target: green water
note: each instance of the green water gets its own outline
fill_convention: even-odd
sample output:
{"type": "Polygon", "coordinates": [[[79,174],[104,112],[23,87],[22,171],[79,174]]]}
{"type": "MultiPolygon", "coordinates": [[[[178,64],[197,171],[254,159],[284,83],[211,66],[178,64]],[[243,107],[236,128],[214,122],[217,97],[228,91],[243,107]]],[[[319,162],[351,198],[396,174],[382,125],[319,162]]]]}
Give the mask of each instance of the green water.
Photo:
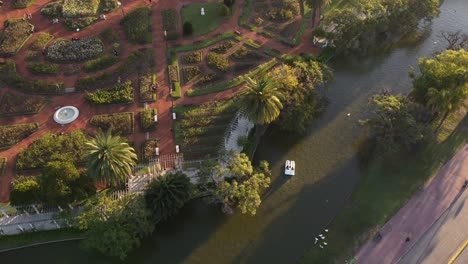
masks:
{"type": "MultiPolygon", "coordinates": [[[[441,30],[468,30],[468,0],[446,0],[442,7],[440,16],[427,26],[425,38],[418,42],[410,42],[395,48],[389,53],[365,59],[339,59],[332,66],[335,72],[335,81],[327,90],[321,91],[329,98],[329,105],[321,117],[312,124],[305,136],[301,137],[268,131],[258,150],[257,159],[266,159],[271,163],[274,174],[271,190],[267,193],[261,208],[255,218],[238,214],[226,216],[219,212],[219,208],[205,205],[200,202],[194,202],[185,208],[180,215],[169,224],[158,226],[155,235],[143,241],[143,246],[130,255],[126,263],[293,263],[313,244],[314,236],[325,228],[350,194],[360,175],[360,164],[357,158],[357,141],[362,129],[357,120],[365,118],[367,99],[373,94],[385,89],[403,93],[409,92],[410,80],[407,73],[410,66],[415,66],[417,57],[428,56],[445,45],[438,36],[441,30]],[[282,166],[285,159],[296,160],[297,175],[289,179],[281,175],[282,166]]],[[[1,263],[118,263],[118,261],[87,253],[79,248],[78,243],[72,242],[36,247],[0,254],[1,263]]]]}

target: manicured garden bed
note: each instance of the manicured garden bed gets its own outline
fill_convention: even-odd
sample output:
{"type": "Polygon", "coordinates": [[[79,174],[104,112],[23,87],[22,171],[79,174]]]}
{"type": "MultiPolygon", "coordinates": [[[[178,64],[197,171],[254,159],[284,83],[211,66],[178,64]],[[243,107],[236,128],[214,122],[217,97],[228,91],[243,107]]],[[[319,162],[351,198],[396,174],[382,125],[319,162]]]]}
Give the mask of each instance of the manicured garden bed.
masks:
{"type": "Polygon", "coordinates": [[[47,49],[46,58],[51,61],[61,63],[68,63],[79,62],[94,59],[100,56],[104,53],[104,46],[101,40],[97,37],[94,36],[74,41],[64,39],[60,39],[56,41],[51,45],[47,49]]]}
{"type": "Polygon", "coordinates": [[[117,56],[106,55],[104,56],[94,60],[88,61],[84,64],[84,70],[87,72],[93,72],[102,70],[107,68],[115,64],[120,60],[117,56]]]}
{"type": "Polygon", "coordinates": [[[221,9],[224,5],[223,2],[208,2],[206,3],[192,3],[186,6],[181,9],[182,23],[188,22],[192,23],[193,27],[193,36],[197,36],[205,34],[214,30],[218,27],[220,22],[225,18],[221,14],[221,9]],[[204,8],[205,12],[205,16],[201,16],[201,8],[204,8]]]}
{"type": "Polygon", "coordinates": [[[21,48],[31,36],[34,30],[34,26],[25,20],[21,19],[10,19],[5,22],[5,27],[0,37],[0,56],[5,57],[10,57],[15,55],[21,48]]]}
{"type": "Polygon", "coordinates": [[[70,134],[60,135],[49,133],[42,136],[20,152],[17,157],[16,166],[17,170],[22,170],[39,169],[45,166],[49,161],[64,161],[71,162],[77,165],[83,162],[83,158],[86,152],[85,147],[85,143],[88,139],[86,135],[78,129],[70,134]]]}
{"type": "Polygon", "coordinates": [[[16,70],[16,64],[12,61],[8,61],[8,62],[0,66],[0,80],[14,88],[22,91],[27,93],[42,94],[60,94],[64,92],[64,83],[57,83],[49,82],[42,80],[32,80],[26,79],[19,75],[16,70]]]}
{"type": "Polygon", "coordinates": [[[22,9],[28,7],[33,4],[36,0],[13,0],[13,2],[12,7],[18,9],[22,9]]]}
{"type": "Polygon", "coordinates": [[[32,73],[37,74],[56,75],[59,69],[59,65],[55,64],[46,63],[36,62],[30,62],[28,63],[27,64],[27,69],[32,73]]]}
{"type": "Polygon", "coordinates": [[[155,109],[145,109],[140,112],[140,125],[142,130],[146,132],[147,131],[152,131],[156,129],[157,128],[157,124],[154,120],[154,116],[157,115],[157,110],[155,109]]]}
{"type": "Polygon", "coordinates": [[[47,32],[41,32],[34,42],[32,44],[30,47],[31,50],[41,50],[45,48],[46,46],[54,37],[53,35],[47,32]]]}
{"type": "Polygon", "coordinates": [[[44,106],[47,102],[43,97],[35,96],[28,96],[18,95],[7,92],[1,99],[0,104],[0,116],[11,116],[18,115],[35,114],[39,112],[44,106]]]}
{"type": "Polygon", "coordinates": [[[235,43],[235,42],[231,40],[228,40],[224,42],[219,44],[213,48],[212,47],[211,51],[222,54],[226,53],[226,51],[233,47],[235,43]]]}
{"type": "Polygon", "coordinates": [[[62,10],[63,16],[67,18],[72,17],[92,16],[97,14],[98,8],[99,8],[100,0],[65,0],[63,1],[62,10]]]}
{"type": "Polygon", "coordinates": [[[155,150],[159,145],[159,140],[155,139],[149,139],[151,140],[146,140],[142,145],[142,157],[143,161],[147,162],[150,159],[155,157],[156,156],[156,152],[155,150]]]}
{"type": "Polygon", "coordinates": [[[171,95],[172,98],[180,98],[182,96],[181,91],[181,87],[180,82],[175,82],[171,85],[173,85],[172,90],[173,88],[171,95]]]}
{"type": "Polygon", "coordinates": [[[120,113],[108,114],[100,115],[96,115],[91,118],[90,123],[95,126],[100,128],[105,131],[111,129],[115,133],[119,133],[123,135],[129,134],[133,133],[134,129],[134,116],[133,112],[124,112],[120,113]]]}
{"type": "Polygon", "coordinates": [[[153,102],[157,100],[156,91],[152,88],[156,86],[156,75],[153,73],[149,73],[140,77],[139,83],[140,97],[140,102],[153,102]]]}
{"type": "Polygon", "coordinates": [[[39,123],[28,123],[26,124],[20,124],[14,125],[0,126],[0,150],[7,149],[11,147],[30,135],[36,131],[39,127],[39,123]]]}
{"type": "Polygon", "coordinates": [[[222,72],[226,72],[228,71],[230,66],[229,63],[228,59],[216,53],[210,52],[207,56],[207,62],[210,67],[214,69],[218,70],[222,72]]]}
{"type": "Polygon", "coordinates": [[[202,53],[198,51],[193,51],[195,52],[190,52],[183,55],[182,56],[182,61],[187,64],[194,63],[198,63],[202,61],[203,57],[202,58],[202,53]]]}
{"type": "Polygon", "coordinates": [[[130,42],[141,44],[152,43],[151,22],[152,22],[151,18],[151,9],[147,7],[140,7],[128,13],[122,20],[121,23],[126,34],[130,42]]]}
{"type": "Polygon", "coordinates": [[[183,71],[184,79],[185,83],[187,83],[191,81],[195,78],[201,74],[201,69],[197,66],[185,66],[184,68],[183,66],[183,71]]]}
{"type": "Polygon", "coordinates": [[[253,60],[259,60],[263,57],[251,49],[244,46],[242,46],[230,55],[230,57],[231,59],[236,61],[253,60]]]}
{"type": "Polygon", "coordinates": [[[92,93],[86,93],[86,99],[89,103],[98,105],[107,104],[132,103],[134,99],[134,95],[132,81],[129,80],[125,82],[117,85],[114,89],[108,90],[98,90],[92,93]]]}
{"type": "Polygon", "coordinates": [[[64,24],[67,29],[72,31],[76,31],[77,29],[82,30],[87,28],[93,24],[97,21],[97,18],[95,17],[84,17],[82,18],[67,18],[63,19],[62,23],[64,24]]]}

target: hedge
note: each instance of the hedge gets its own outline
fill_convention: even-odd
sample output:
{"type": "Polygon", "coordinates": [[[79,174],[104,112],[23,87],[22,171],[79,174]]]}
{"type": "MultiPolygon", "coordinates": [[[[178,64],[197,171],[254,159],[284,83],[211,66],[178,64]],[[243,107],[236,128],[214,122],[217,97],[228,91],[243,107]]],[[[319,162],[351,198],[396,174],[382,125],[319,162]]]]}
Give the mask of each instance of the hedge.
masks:
{"type": "Polygon", "coordinates": [[[59,69],[59,65],[55,64],[44,63],[38,62],[30,62],[28,63],[27,64],[27,68],[31,73],[40,74],[56,75],[59,69]]]}
{"type": "Polygon", "coordinates": [[[104,56],[99,58],[91,61],[86,62],[84,65],[84,70],[87,72],[93,72],[102,70],[107,68],[113,65],[119,61],[119,58],[115,56],[106,55],[104,56]]]}
{"type": "Polygon", "coordinates": [[[2,81],[8,85],[19,90],[22,90],[23,92],[39,94],[60,94],[64,92],[64,84],[61,82],[57,83],[44,81],[45,80],[32,80],[26,79],[19,75],[16,70],[16,64],[12,61],[8,61],[8,62],[0,66],[0,81],[2,81]]]}
{"type": "Polygon", "coordinates": [[[121,23],[128,38],[130,42],[142,44],[152,43],[151,22],[151,9],[147,7],[140,7],[135,9],[129,13],[122,19],[121,23]]]}
{"type": "Polygon", "coordinates": [[[207,94],[214,93],[230,89],[239,85],[245,82],[245,77],[252,77],[260,75],[265,73],[269,70],[276,65],[277,61],[274,57],[273,59],[257,67],[256,69],[249,72],[242,76],[237,77],[228,81],[220,83],[210,86],[202,88],[198,88],[194,90],[190,89],[187,93],[188,96],[199,96],[207,94]]]}
{"type": "Polygon", "coordinates": [[[47,17],[52,18],[58,18],[62,16],[62,1],[55,1],[57,2],[52,2],[45,5],[41,8],[41,14],[47,17]]]}
{"type": "Polygon", "coordinates": [[[142,130],[146,132],[147,131],[151,131],[155,130],[157,126],[156,122],[154,122],[154,116],[157,115],[157,110],[155,109],[145,109],[140,112],[140,125],[142,130]]]}
{"type": "Polygon", "coordinates": [[[11,116],[20,115],[35,114],[39,112],[44,107],[47,102],[43,97],[33,96],[16,95],[9,92],[6,92],[3,96],[0,102],[0,116],[11,116]]]}
{"type": "Polygon", "coordinates": [[[173,90],[171,94],[172,98],[180,98],[181,96],[181,89],[180,82],[174,82],[173,85],[173,90]]]}
{"type": "Polygon", "coordinates": [[[18,9],[22,9],[28,7],[33,4],[36,0],[14,0],[12,6],[13,8],[18,9]]]}
{"type": "Polygon", "coordinates": [[[239,18],[239,22],[238,22],[240,26],[247,27],[245,28],[251,29],[247,24],[248,19],[253,8],[253,0],[246,0],[246,6],[244,7],[242,16],[239,18]]]}
{"type": "Polygon", "coordinates": [[[94,104],[110,104],[129,103],[133,102],[134,98],[134,94],[133,90],[132,81],[129,80],[125,82],[117,85],[114,89],[108,90],[98,90],[95,92],[86,94],[86,99],[89,103],[94,104]]]}
{"type": "Polygon", "coordinates": [[[45,47],[54,37],[53,35],[47,32],[41,32],[34,42],[32,44],[30,47],[31,50],[41,50],[45,48],[45,47]]]}
{"type": "Polygon", "coordinates": [[[236,35],[232,32],[228,32],[224,33],[214,37],[201,42],[198,42],[190,45],[186,45],[168,49],[168,53],[173,53],[191,51],[208,47],[226,39],[233,38],[237,40],[242,39],[236,35]]]}
{"type": "Polygon", "coordinates": [[[55,161],[66,161],[71,162],[77,165],[82,163],[86,152],[85,142],[89,139],[81,130],[76,130],[70,134],[59,135],[48,133],[39,138],[18,154],[16,162],[16,166],[18,170],[39,169],[45,166],[48,162],[55,161]]]}
{"type": "Polygon", "coordinates": [[[27,41],[31,37],[34,30],[34,26],[25,20],[23,19],[8,19],[5,23],[5,27],[0,38],[0,56],[6,57],[10,57],[15,55],[27,41]]]}
{"type": "Polygon", "coordinates": [[[16,144],[36,131],[39,127],[39,123],[29,123],[25,124],[20,124],[14,125],[0,126],[0,150],[8,149],[16,144]]]}
{"type": "Polygon", "coordinates": [[[90,122],[91,124],[100,128],[105,131],[112,129],[113,132],[118,133],[124,135],[133,133],[134,129],[134,112],[123,112],[121,113],[108,114],[100,115],[96,115],[91,118],[90,122]]]}

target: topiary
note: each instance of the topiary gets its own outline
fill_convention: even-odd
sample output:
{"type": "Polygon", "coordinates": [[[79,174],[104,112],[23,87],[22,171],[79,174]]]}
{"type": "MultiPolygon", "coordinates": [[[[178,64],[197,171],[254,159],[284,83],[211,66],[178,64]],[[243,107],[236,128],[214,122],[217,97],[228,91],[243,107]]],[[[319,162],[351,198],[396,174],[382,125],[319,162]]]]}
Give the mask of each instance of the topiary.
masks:
{"type": "Polygon", "coordinates": [[[193,32],[193,27],[192,23],[187,21],[183,25],[183,31],[184,35],[188,36],[192,34],[193,32]]]}

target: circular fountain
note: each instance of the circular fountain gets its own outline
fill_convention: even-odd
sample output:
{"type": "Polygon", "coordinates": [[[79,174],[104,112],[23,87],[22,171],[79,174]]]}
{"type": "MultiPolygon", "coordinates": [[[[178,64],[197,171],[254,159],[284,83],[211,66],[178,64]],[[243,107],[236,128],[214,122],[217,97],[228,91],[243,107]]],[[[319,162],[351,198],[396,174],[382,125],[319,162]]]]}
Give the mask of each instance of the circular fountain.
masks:
{"type": "Polygon", "coordinates": [[[55,112],[53,117],[55,122],[62,125],[71,123],[72,122],[76,120],[79,115],[79,111],[76,107],[72,106],[67,106],[59,108],[56,112],[55,112]]]}

